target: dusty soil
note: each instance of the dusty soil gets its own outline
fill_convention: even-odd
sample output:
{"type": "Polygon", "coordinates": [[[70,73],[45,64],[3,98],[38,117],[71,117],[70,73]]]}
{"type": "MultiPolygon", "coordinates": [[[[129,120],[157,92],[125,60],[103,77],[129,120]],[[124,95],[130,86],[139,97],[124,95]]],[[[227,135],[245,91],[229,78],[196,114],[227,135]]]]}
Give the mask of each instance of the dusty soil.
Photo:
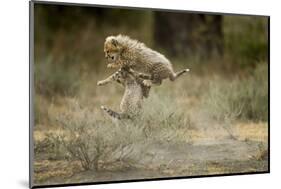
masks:
{"type": "MultiPolygon", "coordinates": [[[[216,132],[211,129],[206,128],[191,130],[186,134],[189,141],[181,140],[175,142],[163,141],[149,146],[137,164],[131,165],[124,169],[124,166],[118,170],[118,162],[110,167],[97,171],[83,171],[79,162],[68,162],[65,160],[57,160],[50,158],[46,159],[46,154],[40,154],[36,156],[34,165],[35,169],[35,184],[55,184],[68,183],[91,182],[153,178],[166,177],[205,175],[252,172],[260,172],[268,170],[267,127],[267,123],[239,123],[231,127],[233,135],[229,135],[228,131],[221,127],[216,128],[216,132]]],[[[41,131],[36,131],[34,136],[35,140],[43,140],[44,136],[41,131]]]]}

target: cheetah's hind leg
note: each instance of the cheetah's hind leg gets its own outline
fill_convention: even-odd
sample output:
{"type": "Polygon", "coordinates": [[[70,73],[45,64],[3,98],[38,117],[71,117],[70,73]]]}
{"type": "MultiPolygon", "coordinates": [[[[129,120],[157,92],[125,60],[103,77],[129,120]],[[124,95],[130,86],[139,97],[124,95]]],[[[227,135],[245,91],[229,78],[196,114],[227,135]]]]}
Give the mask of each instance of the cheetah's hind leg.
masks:
{"type": "Polygon", "coordinates": [[[129,70],[128,68],[128,72],[134,76],[138,83],[139,84],[141,85],[143,96],[146,98],[148,98],[149,93],[152,83],[151,78],[152,80],[152,76],[147,74],[137,72],[130,68],[129,70]]]}
{"type": "Polygon", "coordinates": [[[101,109],[105,112],[112,118],[120,120],[123,119],[128,119],[130,118],[127,114],[121,113],[116,112],[110,109],[105,107],[106,106],[101,106],[101,109]]]}
{"type": "Polygon", "coordinates": [[[183,69],[185,70],[182,70],[178,72],[171,74],[169,78],[170,78],[171,81],[175,81],[177,78],[185,73],[189,72],[191,70],[187,69],[183,69]]]}

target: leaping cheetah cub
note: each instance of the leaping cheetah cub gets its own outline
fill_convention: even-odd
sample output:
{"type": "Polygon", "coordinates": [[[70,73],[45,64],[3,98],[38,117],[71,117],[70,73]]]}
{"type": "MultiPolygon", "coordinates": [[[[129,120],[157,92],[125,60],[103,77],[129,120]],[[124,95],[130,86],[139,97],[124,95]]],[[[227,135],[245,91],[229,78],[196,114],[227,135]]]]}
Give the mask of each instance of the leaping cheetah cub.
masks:
{"type": "MultiPolygon", "coordinates": [[[[143,79],[140,78],[136,76],[132,73],[126,68],[120,68],[119,70],[104,80],[98,82],[97,85],[100,86],[107,84],[113,81],[115,81],[121,84],[125,87],[125,91],[123,97],[121,101],[120,108],[121,112],[119,113],[112,110],[101,105],[101,109],[103,109],[107,114],[113,118],[118,119],[130,119],[137,115],[141,112],[142,102],[144,97],[147,98],[150,90],[150,86],[144,86],[143,83],[143,79]]],[[[145,77],[149,79],[149,76],[145,77]]]]}
{"type": "MultiPolygon", "coordinates": [[[[180,76],[185,73],[189,71],[189,69],[187,69],[174,73],[172,65],[166,57],[158,52],[148,48],[145,44],[124,35],[118,35],[116,36],[110,36],[106,38],[104,45],[104,50],[105,56],[108,62],[107,67],[112,68],[129,67],[138,72],[152,75],[150,80],[146,79],[143,81],[145,85],[150,86],[152,83],[158,85],[162,84],[162,80],[168,78],[173,81],[180,76]]],[[[139,77],[143,77],[141,73],[139,77]]]]}

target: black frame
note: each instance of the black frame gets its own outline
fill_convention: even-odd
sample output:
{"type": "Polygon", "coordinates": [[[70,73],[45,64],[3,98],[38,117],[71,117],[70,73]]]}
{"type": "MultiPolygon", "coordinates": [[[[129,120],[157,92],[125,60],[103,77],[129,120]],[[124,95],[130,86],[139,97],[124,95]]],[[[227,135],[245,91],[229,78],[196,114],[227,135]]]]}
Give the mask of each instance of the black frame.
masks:
{"type": "Polygon", "coordinates": [[[170,180],[179,179],[201,178],[210,177],[235,176],[244,175],[261,174],[265,174],[270,173],[270,16],[268,15],[241,14],[235,13],[204,12],[203,11],[180,10],[157,8],[131,7],[110,5],[87,4],[83,3],[57,2],[49,1],[31,0],[29,3],[29,188],[39,188],[60,187],[75,186],[104,184],[121,183],[152,181],[170,180]],[[34,116],[33,104],[34,90],[33,66],[34,60],[34,4],[60,5],[77,6],[91,7],[112,8],[139,10],[154,10],[170,12],[197,13],[207,14],[212,15],[222,15],[251,16],[266,17],[268,20],[268,37],[267,35],[268,43],[268,106],[268,170],[266,171],[249,172],[239,173],[214,174],[210,175],[182,176],[168,177],[161,178],[141,179],[120,180],[116,181],[109,181],[87,182],[79,183],[61,184],[39,185],[33,185],[33,159],[34,155],[33,142],[33,130],[34,124],[33,120],[34,116]]]}

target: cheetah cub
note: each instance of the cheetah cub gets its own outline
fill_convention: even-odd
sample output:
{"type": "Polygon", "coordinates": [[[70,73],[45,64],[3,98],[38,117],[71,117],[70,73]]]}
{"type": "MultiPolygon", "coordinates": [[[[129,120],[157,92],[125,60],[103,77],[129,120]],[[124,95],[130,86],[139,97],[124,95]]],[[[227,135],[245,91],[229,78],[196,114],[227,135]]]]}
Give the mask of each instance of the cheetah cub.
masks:
{"type": "Polygon", "coordinates": [[[115,81],[121,84],[125,87],[125,91],[121,101],[120,108],[121,112],[119,113],[105,107],[106,106],[101,106],[101,110],[102,108],[111,118],[118,119],[131,119],[133,118],[141,112],[142,104],[144,96],[146,98],[147,98],[150,90],[150,86],[144,86],[143,83],[143,79],[136,77],[126,68],[120,68],[119,70],[104,80],[98,82],[97,85],[100,86],[105,85],[114,81],[115,81]]]}
{"type": "Polygon", "coordinates": [[[142,82],[147,86],[151,86],[153,84],[160,85],[163,79],[169,78],[172,82],[173,81],[183,74],[189,71],[189,69],[185,69],[181,71],[174,73],[172,65],[170,62],[165,56],[147,47],[145,44],[124,35],[118,35],[116,36],[110,36],[106,38],[104,45],[104,49],[105,57],[108,63],[107,67],[112,68],[129,67],[135,71],[140,72],[139,77],[144,75],[140,73],[151,74],[151,79],[146,79],[142,82]]]}

